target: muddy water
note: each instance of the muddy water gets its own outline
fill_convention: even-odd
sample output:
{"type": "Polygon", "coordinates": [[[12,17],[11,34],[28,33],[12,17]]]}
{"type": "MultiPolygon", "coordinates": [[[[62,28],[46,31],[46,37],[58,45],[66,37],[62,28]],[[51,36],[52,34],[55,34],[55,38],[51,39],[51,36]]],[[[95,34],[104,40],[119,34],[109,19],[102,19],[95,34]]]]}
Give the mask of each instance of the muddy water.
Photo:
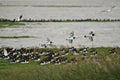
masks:
{"type": "Polygon", "coordinates": [[[91,22],[89,23],[80,22],[66,23],[63,22],[59,23],[51,23],[53,22],[47,23],[40,23],[36,22],[34,23],[26,23],[26,25],[16,28],[1,28],[0,31],[0,36],[33,36],[36,38],[32,38],[10,39],[0,39],[0,47],[8,46],[15,47],[26,47],[39,46],[39,44],[46,43],[46,39],[47,37],[51,39],[52,40],[54,45],[60,46],[61,45],[70,46],[70,45],[66,39],[71,31],[74,31],[75,33],[76,38],[73,43],[72,45],[76,47],[85,46],[89,46],[90,48],[92,44],[89,40],[89,39],[84,38],[84,35],[88,34],[90,31],[94,31],[96,36],[95,35],[93,45],[94,47],[109,46],[120,46],[120,35],[119,37],[120,31],[120,23],[118,22],[110,23],[112,22],[100,23],[91,22]]]}

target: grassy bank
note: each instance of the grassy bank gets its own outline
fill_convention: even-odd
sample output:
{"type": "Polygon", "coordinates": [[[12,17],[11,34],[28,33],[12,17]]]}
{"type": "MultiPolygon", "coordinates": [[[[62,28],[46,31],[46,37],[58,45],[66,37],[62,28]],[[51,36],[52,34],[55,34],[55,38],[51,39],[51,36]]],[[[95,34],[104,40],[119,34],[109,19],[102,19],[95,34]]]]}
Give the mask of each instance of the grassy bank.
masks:
{"type": "MultiPolygon", "coordinates": [[[[31,19],[24,19],[20,21],[17,22],[120,22],[120,19],[33,19],[29,18],[31,19]]],[[[0,17],[0,22],[15,22],[13,20],[5,19],[1,19],[0,17]]]]}
{"type": "MultiPolygon", "coordinates": [[[[39,65],[39,62],[30,61],[30,63],[26,64],[22,64],[18,63],[12,64],[8,62],[10,61],[4,60],[0,60],[0,80],[107,80],[120,80],[120,75],[119,77],[120,71],[120,48],[116,48],[117,53],[113,55],[109,54],[108,51],[108,50],[112,48],[104,48],[100,47],[102,48],[94,48],[97,50],[98,54],[96,56],[92,57],[90,57],[90,50],[92,49],[89,49],[87,56],[88,57],[84,60],[81,60],[81,55],[70,55],[66,56],[69,57],[67,58],[74,57],[80,61],[77,63],[64,63],[59,65],[51,64],[43,65],[39,65]]],[[[58,50],[57,48],[52,49],[46,48],[48,49],[41,49],[44,50],[51,50],[55,52],[59,51],[58,50]]],[[[36,48],[34,51],[37,50],[36,48]]]]}
{"type": "Polygon", "coordinates": [[[24,38],[35,38],[32,36],[0,36],[0,38],[11,39],[24,38]]]}
{"type": "Polygon", "coordinates": [[[7,21],[9,22],[0,22],[0,28],[11,27],[13,27],[17,25],[17,26],[22,25],[24,25],[24,23],[16,22],[11,22],[7,21]]]}

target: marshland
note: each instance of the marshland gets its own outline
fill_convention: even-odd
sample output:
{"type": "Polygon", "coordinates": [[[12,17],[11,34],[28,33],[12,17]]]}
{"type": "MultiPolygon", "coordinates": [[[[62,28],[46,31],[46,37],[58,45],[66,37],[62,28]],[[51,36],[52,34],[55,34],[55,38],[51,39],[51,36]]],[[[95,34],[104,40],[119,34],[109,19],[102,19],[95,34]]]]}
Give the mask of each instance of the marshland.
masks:
{"type": "Polygon", "coordinates": [[[0,0],[0,80],[107,80],[120,80],[120,35],[119,37],[120,31],[120,1],[118,0],[60,0],[5,0],[0,0]],[[90,34],[91,30],[95,34],[91,36],[90,34]],[[70,36],[72,32],[72,39],[70,36]]]}
{"type": "Polygon", "coordinates": [[[49,80],[53,79],[54,80],[63,80],[61,79],[68,80],[74,80],[72,79],[79,80],[81,79],[86,80],[105,80],[106,78],[110,80],[119,80],[120,78],[119,74],[120,70],[119,65],[120,67],[120,48],[118,47],[114,48],[106,47],[90,48],[84,49],[86,48],[68,48],[63,46],[60,48],[43,48],[41,49],[36,47],[32,48],[23,48],[17,49],[13,48],[0,48],[0,55],[1,53],[0,60],[0,79],[2,80],[6,80],[10,79],[15,80],[17,79],[22,80],[39,80],[44,79],[49,80]],[[9,52],[8,56],[4,56],[3,53],[4,49],[5,49],[9,52]],[[93,51],[97,51],[95,53],[95,55],[93,51]],[[24,61],[25,59],[25,63],[24,61]]]}

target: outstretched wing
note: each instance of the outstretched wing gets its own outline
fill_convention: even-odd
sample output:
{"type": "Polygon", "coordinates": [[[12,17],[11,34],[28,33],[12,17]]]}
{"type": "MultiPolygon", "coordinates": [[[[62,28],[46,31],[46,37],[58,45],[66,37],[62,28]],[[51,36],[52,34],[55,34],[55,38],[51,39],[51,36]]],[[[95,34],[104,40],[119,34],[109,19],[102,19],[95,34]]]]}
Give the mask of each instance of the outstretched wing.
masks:
{"type": "Polygon", "coordinates": [[[74,36],[74,32],[72,31],[69,35],[69,37],[73,37],[74,36]]]}
{"type": "Polygon", "coordinates": [[[93,37],[91,36],[89,36],[89,40],[92,41],[93,41],[93,37]]]}
{"type": "Polygon", "coordinates": [[[114,8],[117,6],[113,6],[109,9],[101,11],[102,12],[109,12],[114,8]]]}
{"type": "Polygon", "coordinates": [[[68,38],[70,38],[74,37],[74,32],[73,31],[69,34],[68,38]]]}
{"type": "Polygon", "coordinates": [[[115,8],[117,6],[112,6],[111,9],[115,8]]]}
{"type": "Polygon", "coordinates": [[[71,43],[73,43],[73,39],[69,39],[69,41],[68,39],[69,43],[73,44],[71,43]]]}
{"type": "Polygon", "coordinates": [[[95,36],[95,34],[92,30],[89,34],[91,36],[95,36]]]}
{"type": "Polygon", "coordinates": [[[52,45],[53,42],[48,38],[47,39],[47,45],[52,45]]]}
{"type": "Polygon", "coordinates": [[[47,38],[47,42],[50,42],[50,40],[51,39],[47,38]]]}

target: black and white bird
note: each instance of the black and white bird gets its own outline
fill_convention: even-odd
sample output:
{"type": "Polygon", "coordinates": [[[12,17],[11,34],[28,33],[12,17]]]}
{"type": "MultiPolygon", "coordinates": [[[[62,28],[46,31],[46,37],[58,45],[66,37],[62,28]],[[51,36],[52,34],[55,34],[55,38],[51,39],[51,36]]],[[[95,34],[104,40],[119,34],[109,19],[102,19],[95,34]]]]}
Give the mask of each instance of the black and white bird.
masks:
{"type": "Polygon", "coordinates": [[[45,44],[40,44],[41,49],[42,48],[46,48],[48,46],[45,44]]]}
{"type": "Polygon", "coordinates": [[[47,45],[50,46],[51,46],[53,42],[48,38],[47,39],[47,45]]]}
{"type": "Polygon", "coordinates": [[[95,36],[95,34],[92,30],[89,34],[84,36],[85,38],[89,38],[89,39],[92,43],[94,40],[93,41],[93,36],[95,36]]]}
{"type": "Polygon", "coordinates": [[[41,44],[40,45],[41,48],[45,48],[49,46],[53,46],[52,45],[53,42],[48,38],[47,37],[46,42],[47,43],[41,44]]]}
{"type": "Polygon", "coordinates": [[[75,39],[74,32],[72,31],[69,35],[67,39],[66,40],[70,41],[68,42],[72,44],[74,39],[75,39]]]}
{"type": "Polygon", "coordinates": [[[116,49],[114,48],[110,50],[109,49],[109,54],[115,54],[116,53],[116,49]]]}
{"type": "Polygon", "coordinates": [[[23,16],[24,15],[21,15],[19,16],[17,21],[21,21],[23,16]]]}

